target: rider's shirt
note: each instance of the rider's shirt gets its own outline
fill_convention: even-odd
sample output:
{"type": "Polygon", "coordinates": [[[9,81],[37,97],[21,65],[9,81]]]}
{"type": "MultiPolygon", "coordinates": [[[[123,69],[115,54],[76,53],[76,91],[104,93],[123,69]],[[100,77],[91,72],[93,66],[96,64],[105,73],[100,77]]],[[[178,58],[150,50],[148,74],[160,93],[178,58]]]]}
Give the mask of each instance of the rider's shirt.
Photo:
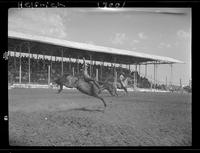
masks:
{"type": "Polygon", "coordinates": [[[87,67],[85,63],[84,64],[84,72],[83,73],[85,81],[89,82],[90,81],[94,82],[99,89],[99,86],[94,79],[91,78],[87,72],[87,67]]]}
{"type": "Polygon", "coordinates": [[[124,79],[124,77],[121,73],[120,78],[120,80],[123,81],[124,79]]]}
{"type": "Polygon", "coordinates": [[[85,78],[86,77],[90,77],[87,72],[87,68],[85,66],[84,73],[85,78]]]}
{"type": "Polygon", "coordinates": [[[84,73],[84,77],[86,80],[87,81],[91,80],[91,78],[87,72],[87,68],[85,64],[84,73]]]}
{"type": "Polygon", "coordinates": [[[124,78],[125,77],[121,74],[119,78],[120,78],[120,81],[123,86],[125,86],[125,83],[123,82],[124,78]]]}

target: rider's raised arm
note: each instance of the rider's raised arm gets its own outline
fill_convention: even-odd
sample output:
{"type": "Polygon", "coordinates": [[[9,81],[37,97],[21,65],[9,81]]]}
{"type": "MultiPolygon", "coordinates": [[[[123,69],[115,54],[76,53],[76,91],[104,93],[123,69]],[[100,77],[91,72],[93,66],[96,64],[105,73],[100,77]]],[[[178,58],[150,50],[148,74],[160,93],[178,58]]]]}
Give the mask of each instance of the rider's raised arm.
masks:
{"type": "Polygon", "coordinates": [[[85,58],[83,58],[83,59],[84,73],[83,71],[84,80],[88,82],[91,81],[93,81],[96,85],[99,89],[99,86],[97,82],[89,76],[88,72],[87,71],[87,66],[85,62],[85,58]]]}
{"type": "Polygon", "coordinates": [[[87,75],[87,66],[85,60],[85,58],[83,58],[83,61],[84,73],[85,74],[87,75]]]}

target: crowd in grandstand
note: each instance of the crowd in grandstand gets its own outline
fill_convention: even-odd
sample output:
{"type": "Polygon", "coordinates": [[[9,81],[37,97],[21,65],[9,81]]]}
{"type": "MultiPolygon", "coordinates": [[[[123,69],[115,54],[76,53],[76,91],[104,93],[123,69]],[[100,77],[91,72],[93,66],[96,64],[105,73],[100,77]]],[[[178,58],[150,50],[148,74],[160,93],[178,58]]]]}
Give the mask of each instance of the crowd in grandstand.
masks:
{"type": "MultiPolygon", "coordinates": [[[[52,61],[49,59],[40,58],[36,59],[34,58],[30,58],[30,82],[32,83],[47,84],[48,82],[48,66],[51,66],[50,76],[51,80],[53,80],[62,74],[62,62],[57,60],[58,61],[52,61]]],[[[29,69],[28,65],[29,61],[29,57],[21,57],[21,60],[19,57],[9,56],[8,61],[8,79],[9,83],[19,83],[19,73],[20,59],[21,61],[21,82],[24,83],[28,83],[29,79],[29,75],[28,73],[29,69]]],[[[121,68],[117,67],[116,70],[118,72],[124,72],[124,74],[130,74],[134,77],[134,73],[136,73],[137,81],[137,87],[142,88],[149,88],[166,89],[165,85],[151,84],[150,82],[147,78],[140,76],[138,72],[132,72],[125,68],[121,68]]],[[[105,66],[101,68],[101,66],[99,65],[94,64],[92,67],[91,73],[91,77],[95,78],[96,76],[96,69],[100,70],[99,71],[98,76],[99,80],[103,80],[102,81],[106,80],[107,76],[110,74],[114,74],[113,67],[109,66],[105,66]],[[102,68],[103,72],[102,74],[101,70],[102,68]]],[[[64,61],[63,64],[63,74],[70,72],[72,72],[72,68],[74,70],[74,74],[80,73],[82,68],[83,64],[75,62],[70,62],[64,61]]],[[[90,66],[88,63],[88,74],[90,74],[90,66]]],[[[128,83],[130,84],[134,84],[134,79],[128,83]]]]}

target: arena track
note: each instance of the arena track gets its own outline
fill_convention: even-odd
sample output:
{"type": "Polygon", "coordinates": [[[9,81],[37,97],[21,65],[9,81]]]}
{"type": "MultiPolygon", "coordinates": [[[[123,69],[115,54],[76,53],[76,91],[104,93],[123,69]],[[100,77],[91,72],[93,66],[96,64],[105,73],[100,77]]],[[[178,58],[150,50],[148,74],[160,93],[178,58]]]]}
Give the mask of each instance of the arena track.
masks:
{"type": "Polygon", "coordinates": [[[124,96],[124,92],[119,92],[120,96],[118,97],[112,97],[106,92],[102,94],[108,105],[104,112],[103,103],[97,99],[83,94],[75,90],[64,90],[61,94],[57,94],[55,89],[18,89],[9,89],[9,142],[11,146],[192,146],[191,100],[191,95],[187,94],[169,93],[155,93],[129,92],[129,96],[124,96]]]}

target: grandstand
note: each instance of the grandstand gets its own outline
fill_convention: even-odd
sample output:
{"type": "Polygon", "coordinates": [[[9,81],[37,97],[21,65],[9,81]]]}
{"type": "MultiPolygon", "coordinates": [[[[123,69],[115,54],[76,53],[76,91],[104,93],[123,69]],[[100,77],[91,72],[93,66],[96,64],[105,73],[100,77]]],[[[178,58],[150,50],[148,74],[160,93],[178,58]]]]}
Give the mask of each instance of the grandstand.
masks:
{"type": "Polygon", "coordinates": [[[51,38],[15,32],[10,30],[8,33],[8,80],[11,84],[15,83],[24,84],[34,84],[49,85],[51,81],[59,76],[69,72],[73,73],[73,75],[80,73],[81,68],[83,63],[82,59],[84,56],[89,67],[88,71],[90,75],[98,80],[103,81],[105,80],[108,74],[113,74],[115,70],[117,73],[122,71],[127,74],[132,74],[134,78],[132,82],[129,82],[129,85],[134,84],[134,88],[154,88],[159,89],[166,90],[167,88],[165,84],[159,84],[159,82],[155,80],[156,76],[155,77],[156,65],[159,64],[167,64],[184,63],[180,61],[172,58],[154,55],[152,55],[136,52],[105,47],[86,44],[51,38]],[[137,66],[143,65],[154,64],[154,78],[147,78],[148,74],[143,75],[137,71],[137,66]],[[135,64],[136,68],[133,72],[130,67],[130,66],[135,64]]]}

